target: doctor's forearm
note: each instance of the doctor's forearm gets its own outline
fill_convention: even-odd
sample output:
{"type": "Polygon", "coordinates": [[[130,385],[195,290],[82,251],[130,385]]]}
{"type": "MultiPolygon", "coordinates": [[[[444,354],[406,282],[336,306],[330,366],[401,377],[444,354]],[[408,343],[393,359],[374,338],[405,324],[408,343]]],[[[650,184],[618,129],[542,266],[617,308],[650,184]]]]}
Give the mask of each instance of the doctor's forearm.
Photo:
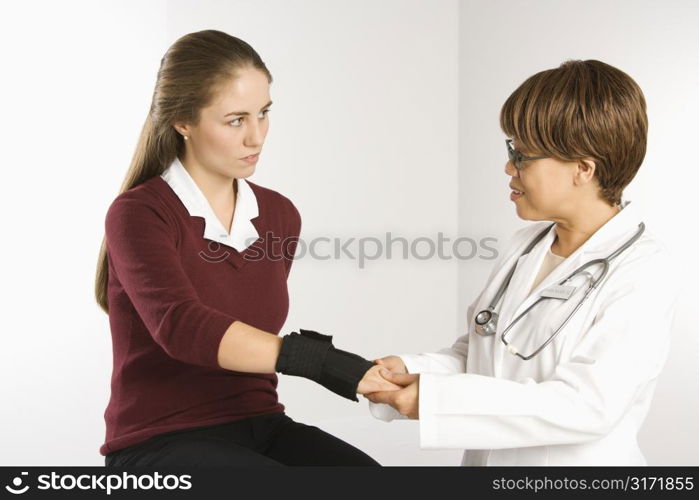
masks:
{"type": "Polygon", "coordinates": [[[230,370],[252,373],[274,373],[282,342],[282,338],[239,321],[235,321],[229,326],[220,343],[218,353],[218,362],[221,367],[230,370]]]}

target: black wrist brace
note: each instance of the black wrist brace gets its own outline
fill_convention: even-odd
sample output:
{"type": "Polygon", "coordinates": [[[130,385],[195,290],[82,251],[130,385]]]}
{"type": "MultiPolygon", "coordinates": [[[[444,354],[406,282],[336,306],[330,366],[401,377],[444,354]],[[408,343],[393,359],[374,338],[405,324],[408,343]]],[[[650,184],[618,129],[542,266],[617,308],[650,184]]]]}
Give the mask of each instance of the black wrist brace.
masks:
{"type": "Polygon", "coordinates": [[[305,377],[318,383],[339,395],[354,401],[358,401],[356,395],[357,387],[367,370],[371,368],[374,364],[358,355],[345,351],[337,349],[332,345],[332,336],[322,334],[312,331],[300,329],[301,334],[294,332],[283,337],[281,350],[275,367],[275,371],[288,375],[305,377]]]}

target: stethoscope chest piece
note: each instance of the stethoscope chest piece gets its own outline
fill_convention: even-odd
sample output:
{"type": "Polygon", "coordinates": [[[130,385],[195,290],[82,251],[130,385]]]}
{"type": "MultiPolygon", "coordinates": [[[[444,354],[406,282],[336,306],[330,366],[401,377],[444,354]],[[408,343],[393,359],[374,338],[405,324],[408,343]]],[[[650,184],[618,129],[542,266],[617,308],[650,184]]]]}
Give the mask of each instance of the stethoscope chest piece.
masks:
{"type": "Polygon", "coordinates": [[[495,334],[497,327],[498,314],[491,309],[487,309],[477,313],[475,320],[475,330],[477,334],[484,336],[490,336],[495,334]]]}

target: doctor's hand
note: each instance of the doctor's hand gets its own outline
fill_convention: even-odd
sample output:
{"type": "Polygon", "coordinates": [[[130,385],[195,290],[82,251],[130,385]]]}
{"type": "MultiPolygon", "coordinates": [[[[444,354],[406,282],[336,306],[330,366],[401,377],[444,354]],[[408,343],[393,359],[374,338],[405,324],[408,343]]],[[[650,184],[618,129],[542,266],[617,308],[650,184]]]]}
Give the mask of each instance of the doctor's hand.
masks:
{"type": "Polygon", "coordinates": [[[377,364],[382,365],[386,368],[392,372],[397,373],[404,374],[408,373],[407,368],[402,359],[398,356],[391,355],[373,361],[377,364]]]}
{"type": "Polygon", "coordinates": [[[376,364],[367,371],[359,383],[357,389],[357,393],[364,395],[374,392],[381,391],[397,391],[402,387],[388,380],[379,373],[380,370],[386,370],[381,366],[376,364]]]}
{"type": "Polygon", "coordinates": [[[365,395],[366,398],[375,403],[384,403],[388,404],[394,408],[400,413],[411,419],[419,419],[419,374],[405,374],[393,373],[387,370],[383,369],[379,372],[388,381],[404,387],[397,391],[385,391],[375,392],[365,395]]]}

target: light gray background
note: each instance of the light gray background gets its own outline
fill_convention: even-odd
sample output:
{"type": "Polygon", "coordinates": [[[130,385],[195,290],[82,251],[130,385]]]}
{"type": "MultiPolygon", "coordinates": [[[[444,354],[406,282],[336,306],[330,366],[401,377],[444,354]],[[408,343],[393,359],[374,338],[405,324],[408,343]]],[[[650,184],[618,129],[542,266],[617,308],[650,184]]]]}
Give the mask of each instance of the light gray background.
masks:
{"type": "MultiPolygon", "coordinates": [[[[0,48],[4,65],[0,96],[4,119],[0,121],[5,177],[0,198],[5,234],[1,252],[3,321],[0,360],[1,405],[0,465],[100,465],[112,359],[108,320],[93,299],[94,272],[106,211],[123,179],[149,105],[159,61],[167,47],[184,33],[213,27],[246,39],[262,56],[273,74],[271,128],[253,180],[293,199],[303,217],[302,237],[382,237],[387,232],[410,239],[437,235],[498,238],[497,248],[524,222],[516,218],[503,170],[506,156],[497,118],[502,102],[527,76],[570,59],[597,58],[625,70],[641,85],[647,99],[650,124],[648,156],[625,196],[644,207],[647,223],[687,267],[674,327],[675,343],[640,439],[650,464],[697,464],[698,321],[695,206],[697,117],[699,113],[699,3],[694,1],[450,0],[390,0],[122,1],[16,2],[4,7],[0,22],[0,48]]],[[[466,307],[483,286],[492,261],[477,258],[467,261],[378,259],[361,269],[349,259],[321,261],[306,257],[295,262],[290,278],[291,310],[283,332],[302,327],[333,334],[337,346],[371,357],[440,349],[464,331],[466,307]]],[[[366,402],[346,401],[303,379],[280,377],[280,398],[294,419],[322,427],[366,451],[385,465],[458,465],[461,450],[420,450],[416,421],[385,423],[370,418],[366,402]]]]}

